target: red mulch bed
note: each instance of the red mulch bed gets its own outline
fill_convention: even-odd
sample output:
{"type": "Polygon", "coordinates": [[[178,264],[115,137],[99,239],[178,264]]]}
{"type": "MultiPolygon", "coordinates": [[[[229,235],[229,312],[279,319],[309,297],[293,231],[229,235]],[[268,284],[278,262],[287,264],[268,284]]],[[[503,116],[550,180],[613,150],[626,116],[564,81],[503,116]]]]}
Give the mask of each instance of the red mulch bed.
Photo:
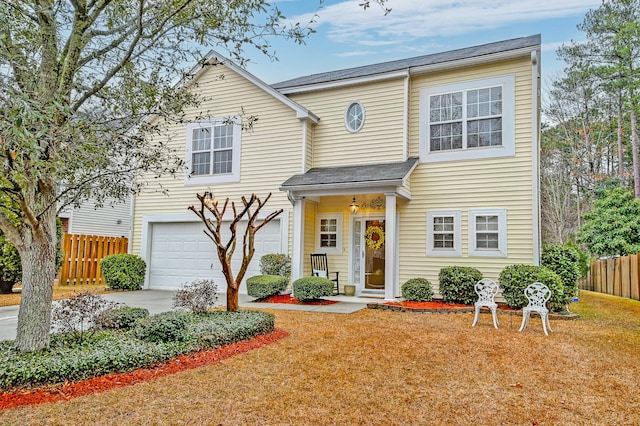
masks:
{"type": "Polygon", "coordinates": [[[28,389],[20,389],[0,394],[0,410],[27,405],[33,405],[70,399],[81,396],[147,381],[166,375],[172,374],[191,369],[196,368],[265,346],[288,336],[288,331],[277,329],[268,335],[260,335],[250,340],[235,343],[213,350],[202,351],[186,355],[182,355],[148,368],[142,368],[126,373],[115,373],[89,379],[76,383],[71,383],[28,389]]]}
{"type": "Polygon", "coordinates": [[[270,303],[289,304],[312,305],[328,305],[338,303],[337,301],[328,300],[320,299],[305,301],[301,301],[294,297],[288,294],[282,295],[276,295],[265,298],[257,299],[253,302],[260,303],[270,303]]]}

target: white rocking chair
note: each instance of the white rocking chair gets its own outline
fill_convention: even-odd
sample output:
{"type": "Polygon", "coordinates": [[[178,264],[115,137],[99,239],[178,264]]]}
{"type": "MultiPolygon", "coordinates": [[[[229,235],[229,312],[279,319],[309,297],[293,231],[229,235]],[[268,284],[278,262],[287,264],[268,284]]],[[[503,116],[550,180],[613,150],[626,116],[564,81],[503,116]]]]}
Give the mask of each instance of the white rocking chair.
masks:
{"type": "Polygon", "coordinates": [[[552,331],[549,321],[548,310],[546,306],[547,301],[551,298],[551,291],[545,284],[538,282],[534,282],[528,286],[524,291],[525,296],[529,302],[527,306],[523,308],[523,320],[519,332],[528,327],[530,315],[531,312],[537,312],[540,316],[542,320],[542,324],[545,335],[548,335],[547,328],[552,331]]]}
{"type": "Polygon", "coordinates": [[[474,289],[478,296],[478,301],[475,302],[475,315],[472,327],[477,324],[481,307],[487,307],[491,310],[494,327],[498,329],[497,310],[497,304],[494,300],[499,288],[497,284],[492,279],[484,278],[475,284],[474,289]]]}

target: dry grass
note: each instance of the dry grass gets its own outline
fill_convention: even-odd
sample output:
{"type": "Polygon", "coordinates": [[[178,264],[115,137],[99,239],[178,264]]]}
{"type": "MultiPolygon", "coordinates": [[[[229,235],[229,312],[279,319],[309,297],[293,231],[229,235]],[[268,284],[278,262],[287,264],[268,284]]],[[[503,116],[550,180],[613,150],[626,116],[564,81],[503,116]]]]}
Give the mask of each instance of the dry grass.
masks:
{"type": "MultiPolygon", "coordinates": [[[[66,285],[64,286],[56,284],[54,286],[53,300],[58,300],[70,297],[75,292],[91,290],[103,294],[107,292],[105,285],[91,285],[87,284],[77,285],[66,285]]],[[[21,295],[18,291],[11,294],[0,294],[0,307],[7,306],[20,305],[21,295]]]]}
{"type": "Polygon", "coordinates": [[[208,366],[128,387],[80,398],[67,402],[15,409],[0,413],[0,424],[94,425],[99,424],[176,425],[210,424],[215,425],[257,424],[266,425],[405,425],[418,424],[441,425],[502,424],[517,425],[640,424],[640,303],[583,292],[573,311],[584,315],[580,321],[551,321],[555,334],[545,337],[539,319],[534,318],[525,333],[517,333],[520,317],[500,314],[501,329],[492,328],[489,314],[483,314],[478,327],[470,328],[473,314],[419,314],[366,310],[350,315],[340,315],[274,310],[277,326],[290,331],[290,336],[274,344],[208,366]]]}

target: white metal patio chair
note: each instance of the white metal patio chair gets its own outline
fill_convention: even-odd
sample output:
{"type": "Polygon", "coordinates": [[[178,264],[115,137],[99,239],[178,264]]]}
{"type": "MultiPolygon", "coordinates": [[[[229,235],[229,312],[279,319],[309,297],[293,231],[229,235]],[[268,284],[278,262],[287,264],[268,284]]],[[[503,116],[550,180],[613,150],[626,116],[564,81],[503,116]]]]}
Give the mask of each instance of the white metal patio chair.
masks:
{"type": "Polygon", "coordinates": [[[475,302],[475,315],[472,327],[477,324],[481,307],[487,307],[491,310],[494,327],[498,329],[497,308],[497,304],[494,300],[499,288],[497,284],[492,280],[488,278],[483,278],[475,284],[474,289],[478,296],[478,301],[475,302]]]}
{"type": "Polygon", "coordinates": [[[524,293],[529,302],[527,306],[523,308],[523,320],[519,332],[520,332],[529,325],[529,320],[531,312],[537,312],[541,317],[544,334],[548,336],[547,328],[552,331],[549,320],[549,312],[546,305],[551,296],[551,291],[545,284],[538,282],[534,282],[525,288],[524,293]]]}

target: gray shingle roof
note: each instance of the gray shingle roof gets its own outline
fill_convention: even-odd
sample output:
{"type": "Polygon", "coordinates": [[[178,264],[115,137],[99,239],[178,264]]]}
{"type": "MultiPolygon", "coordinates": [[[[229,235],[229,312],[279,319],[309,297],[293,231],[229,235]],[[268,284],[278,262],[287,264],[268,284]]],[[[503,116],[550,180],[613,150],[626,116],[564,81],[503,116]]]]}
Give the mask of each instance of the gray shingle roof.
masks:
{"type": "Polygon", "coordinates": [[[399,162],[333,167],[321,167],[313,168],[302,174],[297,174],[286,180],[281,186],[280,190],[297,189],[322,185],[349,184],[369,183],[374,184],[384,182],[393,182],[399,185],[413,169],[419,160],[417,157],[411,157],[405,161],[399,162]]]}
{"type": "Polygon", "coordinates": [[[353,78],[357,78],[418,67],[477,57],[541,45],[541,35],[536,35],[497,42],[427,55],[358,67],[309,75],[280,82],[270,85],[276,89],[282,89],[314,84],[324,83],[353,78]]]}

